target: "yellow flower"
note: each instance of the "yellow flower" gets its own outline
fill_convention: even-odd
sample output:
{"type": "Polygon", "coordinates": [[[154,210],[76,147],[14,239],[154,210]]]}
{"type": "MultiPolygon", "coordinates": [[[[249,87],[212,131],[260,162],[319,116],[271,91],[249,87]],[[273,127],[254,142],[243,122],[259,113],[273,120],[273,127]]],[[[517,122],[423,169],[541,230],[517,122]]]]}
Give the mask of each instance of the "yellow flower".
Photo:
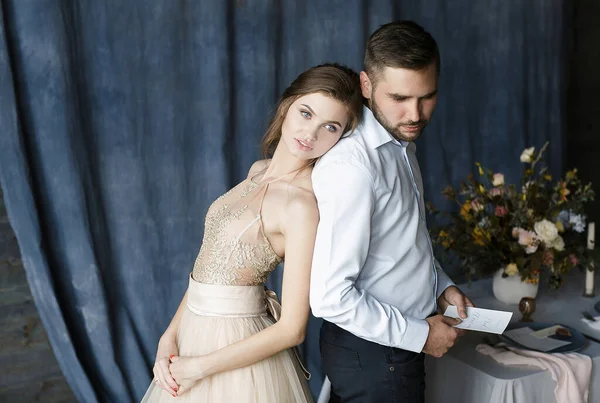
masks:
{"type": "Polygon", "coordinates": [[[472,235],[475,243],[480,246],[484,246],[491,240],[491,236],[489,232],[484,231],[481,227],[476,227],[473,231],[472,235]]]}
{"type": "Polygon", "coordinates": [[[450,234],[444,230],[441,230],[438,235],[441,241],[443,247],[448,248],[452,245],[453,242],[451,236],[450,238],[450,234]]]}
{"type": "Polygon", "coordinates": [[[510,276],[514,276],[514,275],[518,274],[518,267],[515,263],[511,263],[507,265],[505,269],[505,273],[510,276]]]}
{"type": "Polygon", "coordinates": [[[479,174],[482,176],[484,175],[484,171],[481,165],[479,164],[481,163],[476,163],[476,166],[477,164],[479,174]]]}
{"type": "Polygon", "coordinates": [[[567,187],[567,183],[563,181],[561,181],[560,184],[560,188],[558,194],[559,192],[560,197],[560,201],[564,201],[563,202],[567,200],[567,196],[571,193],[569,189],[567,187]]]}
{"type": "Polygon", "coordinates": [[[557,229],[560,233],[564,232],[564,226],[560,220],[557,220],[555,223],[555,225],[557,229]]]}
{"type": "Polygon", "coordinates": [[[572,180],[576,178],[577,171],[576,167],[575,169],[571,170],[566,173],[566,179],[568,180],[572,180]]]}
{"type": "Polygon", "coordinates": [[[470,203],[471,202],[467,201],[462,205],[460,212],[460,214],[463,218],[464,219],[468,221],[470,218],[470,210],[471,208],[470,203]]]}

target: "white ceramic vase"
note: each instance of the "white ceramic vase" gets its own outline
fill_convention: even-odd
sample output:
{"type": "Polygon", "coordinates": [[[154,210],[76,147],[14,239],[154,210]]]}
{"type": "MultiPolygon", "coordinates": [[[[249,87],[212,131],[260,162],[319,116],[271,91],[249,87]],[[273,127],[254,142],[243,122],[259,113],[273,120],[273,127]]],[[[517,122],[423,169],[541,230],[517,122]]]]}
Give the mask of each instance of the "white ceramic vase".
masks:
{"type": "Polygon", "coordinates": [[[493,291],[495,298],[504,303],[510,305],[518,305],[521,299],[524,297],[536,298],[538,291],[539,283],[533,284],[522,281],[520,275],[509,276],[505,278],[502,277],[503,269],[499,269],[495,274],[493,280],[493,291]]]}

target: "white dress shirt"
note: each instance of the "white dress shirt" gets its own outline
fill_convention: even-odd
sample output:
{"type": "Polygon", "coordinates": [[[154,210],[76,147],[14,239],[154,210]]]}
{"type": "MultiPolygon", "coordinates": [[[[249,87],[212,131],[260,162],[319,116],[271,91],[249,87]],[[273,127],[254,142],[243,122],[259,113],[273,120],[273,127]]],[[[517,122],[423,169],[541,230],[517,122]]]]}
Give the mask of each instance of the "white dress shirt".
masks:
{"type": "Polygon", "coordinates": [[[425,319],[436,310],[436,300],[452,282],[443,271],[435,259],[426,225],[422,181],[413,143],[398,142],[380,125],[368,108],[364,108],[363,121],[352,134],[344,138],[317,163],[311,175],[320,213],[311,273],[310,302],[313,314],[335,324],[361,338],[384,345],[421,353],[428,336],[429,327],[425,319]]]}

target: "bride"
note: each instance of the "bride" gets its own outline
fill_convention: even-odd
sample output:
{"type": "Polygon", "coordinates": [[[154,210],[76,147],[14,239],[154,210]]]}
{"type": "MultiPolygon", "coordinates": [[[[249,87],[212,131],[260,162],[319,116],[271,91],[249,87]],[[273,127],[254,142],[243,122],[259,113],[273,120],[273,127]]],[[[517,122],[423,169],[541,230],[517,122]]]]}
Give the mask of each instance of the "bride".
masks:
{"type": "Polygon", "coordinates": [[[309,313],[309,293],[310,271],[319,210],[310,184],[313,163],[336,144],[343,133],[353,129],[360,121],[362,106],[358,75],[348,68],[333,63],[314,67],[300,74],[284,92],[263,139],[263,150],[270,159],[258,161],[251,167],[246,179],[215,201],[207,211],[203,242],[189,279],[189,287],[169,326],[160,339],[153,370],[155,378],[143,398],[142,402],[205,402],[254,402],[258,403],[313,402],[306,380],[309,375],[303,366],[295,349],[303,340],[309,313]],[[285,259],[281,306],[274,294],[264,287],[270,273],[285,259]]]}

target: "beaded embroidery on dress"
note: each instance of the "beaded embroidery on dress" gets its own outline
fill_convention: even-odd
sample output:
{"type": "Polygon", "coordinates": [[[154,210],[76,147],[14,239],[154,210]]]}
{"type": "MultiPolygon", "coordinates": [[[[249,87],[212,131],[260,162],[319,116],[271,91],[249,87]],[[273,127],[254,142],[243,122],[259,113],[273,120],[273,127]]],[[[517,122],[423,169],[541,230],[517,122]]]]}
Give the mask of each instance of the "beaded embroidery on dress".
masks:
{"type": "Polygon", "coordinates": [[[262,202],[267,191],[269,183],[259,184],[247,179],[216,200],[209,209],[206,216],[204,238],[200,251],[195,262],[192,278],[200,283],[230,285],[262,285],[266,283],[268,276],[277,266],[281,262],[281,258],[274,252],[263,231],[261,217],[262,202]]]}

